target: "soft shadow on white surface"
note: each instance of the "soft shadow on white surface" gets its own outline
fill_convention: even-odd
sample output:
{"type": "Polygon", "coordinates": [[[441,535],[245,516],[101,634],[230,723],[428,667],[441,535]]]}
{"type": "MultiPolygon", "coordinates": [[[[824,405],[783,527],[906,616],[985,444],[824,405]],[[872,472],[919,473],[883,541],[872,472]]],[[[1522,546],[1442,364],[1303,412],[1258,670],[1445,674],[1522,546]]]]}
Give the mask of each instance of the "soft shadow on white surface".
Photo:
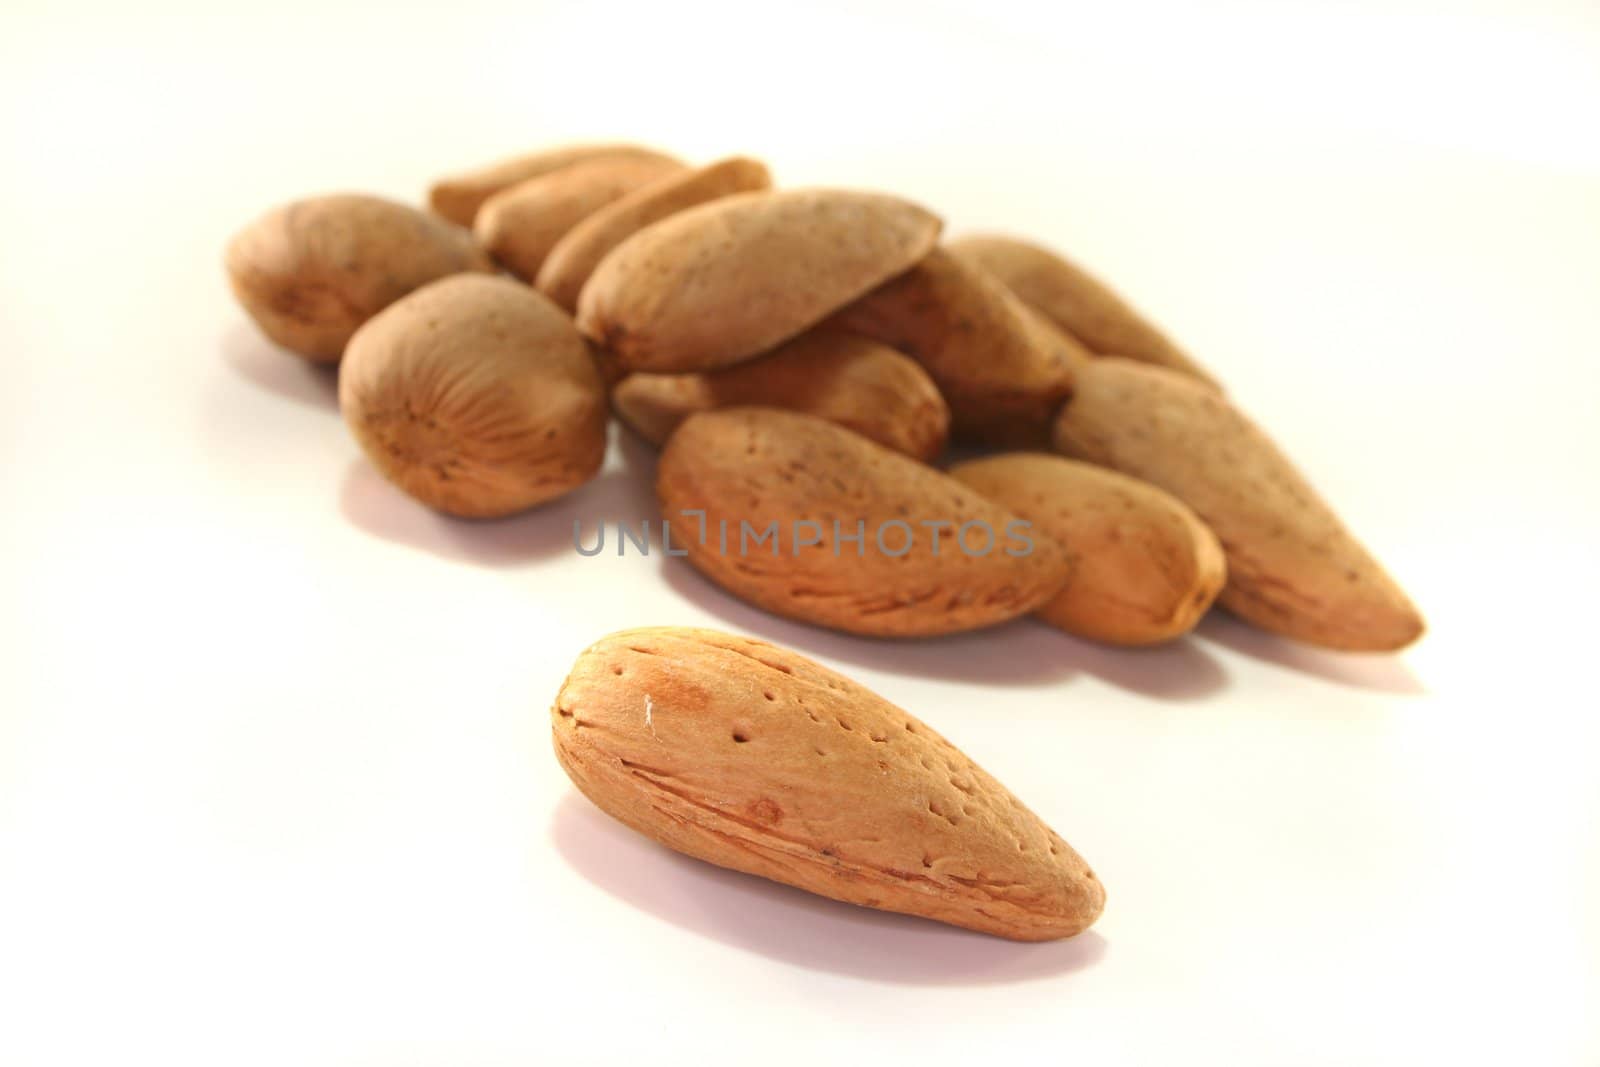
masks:
{"type": "Polygon", "coordinates": [[[980,985],[1017,982],[1058,976],[1090,966],[1105,954],[1106,940],[1092,930],[1063,942],[1017,943],[920,919],[842,903],[682,856],[639,836],[601,812],[576,792],[569,792],[555,808],[550,839],[575,872],[619,900],[690,931],[740,949],[800,967],[888,983],[911,985],[980,985]]]}
{"type": "Polygon", "coordinates": [[[273,344],[248,321],[235,322],[222,339],[221,348],[224,361],[234,372],[259,387],[300,403],[333,411],[338,411],[337,370],[335,365],[313,363],[273,344]]]}
{"type": "Polygon", "coordinates": [[[1342,653],[1314,648],[1255,628],[1219,610],[1214,610],[1205,617],[1195,632],[1201,637],[1239,654],[1350,687],[1400,695],[1424,695],[1427,690],[1399,654],[1342,653]]]}
{"type": "Polygon", "coordinates": [[[675,591],[736,629],[820,656],[905,675],[1004,686],[1025,686],[1057,682],[1085,673],[1112,685],[1153,698],[1178,701],[1203,699],[1226,688],[1229,679],[1219,663],[1194,641],[1181,640],[1150,649],[1118,649],[1085,642],[1029,618],[975,632],[936,638],[880,639],[840,634],[775,616],[742,602],[699,574],[686,560],[679,558],[661,561],[662,576],[675,591]]]}
{"type": "Polygon", "coordinates": [[[476,520],[456,518],[433,511],[390,484],[364,458],[351,462],[341,488],[340,509],[347,520],[371,535],[447,558],[493,567],[514,566],[566,553],[573,554],[573,522],[581,520],[584,539],[591,542],[601,521],[614,530],[618,522],[637,529],[642,520],[656,521],[652,466],[629,455],[635,447],[624,433],[622,451],[629,461],[620,466],[609,466],[587,484],[541,507],[507,518],[476,520]]]}
{"type": "Polygon", "coordinates": [[[573,551],[573,522],[581,519],[586,536],[592,538],[598,515],[607,516],[607,521],[637,522],[654,508],[627,470],[606,470],[577,491],[532,511],[500,519],[463,519],[435,512],[389,483],[364,458],[351,462],[340,490],[340,511],[349,522],[371,535],[445,558],[493,567],[515,566],[573,551]]]}
{"type": "MultiPolygon", "coordinates": [[[[1107,646],[1060,635],[1071,647],[1069,655],[1083,671],[1107,683],[1144,696],[1169,701],[1199,700],[1224,691],[1231,681],[1222,665],[1197,642],[1186,637],[1154,647],[1126,649],[1107,646]]],[[[1053,632],[1046,624],[1030,619],[1022,624],[1053,632]]]]}

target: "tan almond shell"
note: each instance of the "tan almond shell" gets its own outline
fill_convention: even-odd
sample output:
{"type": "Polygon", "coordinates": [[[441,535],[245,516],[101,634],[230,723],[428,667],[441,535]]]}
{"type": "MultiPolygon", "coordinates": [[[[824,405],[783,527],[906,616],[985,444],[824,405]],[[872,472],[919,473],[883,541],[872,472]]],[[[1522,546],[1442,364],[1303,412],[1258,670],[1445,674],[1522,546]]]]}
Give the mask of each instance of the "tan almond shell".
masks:
{"type": "Polygon", "coordinates": [[[1117,355],[1174,369],[1215,385],[1215,378],[1103,282],[1058,254],[1024,240],[979,234],[949,242],[951,252],[989,271],[1014,292],[1096,355],[1117,355]]]}
{"type": "Polygon", "coordinates": [[[773,183],[768,169],[758,161],[743,157],[731,157],[694,170],[669,174],[634,191],[590,215],[567,232],[545,258],[534,286],[570,312],[576,310],[581,289],[602,259],[618,245],[640,229],[686,209],[730,195],[769,189],[773,183]]]}
{"type": "Polygon", "coordinates": [[[650,148],[633,144],[614,143],[610,144],[572,145],[543,150],[501,160],[494,163],[439,179],[429,189],[429,203],[434,212],[463,226],[471,227],[482,204],[495,194],[518,183],[577,164],[605,158],[651,159],[666,162],[678,162],[670,156],[650,148]]]}
{"type": "Polygon", "coordinates": [[[1090,926],[1104,909],[1105,889],[1081,856],[994,778],[931,728],[864,687],[791,651],[760,641],[707,630],[650,627],[616,633],[597,642],[578,658],[551,711],[556,758],[579,790],[600,808],[637,832],[689,856],[849,903],[923,917],[1015,940],[1040,941],[1070,937],[1090,926]]]}
{"type": "Polygon", "coordinates": [[[1066,583],[1070,567],[1060,546],[1026,532],[1012,536],[1017,517],[947,475],[820,418],[775,409],[746,407],[699,413],[686,420],[669,439],[658,464],[656,489],[664,517],[672,524],[673,542],[700,571],[732,594],[768,611],[838,630],[872,636],[926,636],[978,629],[1029,613],[1049,601],[1066,583]],[[968,530],[969,553],[956,545],[957,532],[966,523],[986,523],[968,530]],[[799,531],[819,544],[798,548],[796,522],[812,523],[799,531]],[[778,536],[758,545],[753,538],[775,522],[778,536]],[[943,523],[937,554],[928,522],[943,523]],[[865,533],[859,545],[835,536],[835,522],[841,534],[865,533]],[[685,512],[704,511],[704,525],[685,512]],[[750,524],[750,541],[744,541],[742,523],[750,524]],[[725,551],[720,531],[729,531],[725,551]]]}
{"type": "Polygon", "coordinates": [[[978,459],[952,467],[950,475],[1034,524],[1037,531],[1063,545],[1072,564],[1072,576],[1064,589],[1036,613],[1042,619],[1074,635],[1119,645],[1146,645],[1170,640],[1191,630],[1216,599],[1226,578],[1226,562],[1218,539],[1187,506],[1163,490],[1114,471],[1050,454],[1012,453],[978,459]]]}
{"type": "Polygon", "coordinates": [[[427,505],[452,515],[491,518],[517,512],[557,497],[588,481],[600,468],[606,444],[606,406],[602,383],[582,337],[559,308],[531,289],[505,277],[460,275],[421,288],[371,320],[353,338],[339,378],[340,405],[348,425],[371,462],[392,482],[427,505]]]}
{"type": "Polygon", "coordinates": [[[264,333],[277,344],[316,362],[336,362],[359,326],[394,301],[426,283],[459,272],[493,270],[491,263],[474,245],[470,232],[406,205],[374,196],[337,194],[299,200],[270,211],[237,234],[226,248],[225,265],[234,295],[264,333]]]}
{"type": "Polygon", "coordinates": [[[1073,366],[1090,358],[1069,338],[1045,325],[1004,284],[939,247],[908,271],[860,299],[829,320],[831,324],[872,338],[914,357],[929,371],[950,406],[955,437],[1002,447],[1040,447],[1048,445],[1051,421],[1072,389],[1073,366]]]}
{"type": "Polygon", "coordinates": [[[942,224],[936,216],[907,201],[881,194],[829,189],[737,193],[679,212],[638,231],[607,254],[582,289],[577,316],[579,328],[633,371],[692,372],[732,364],[772,349],[922,258],[934,246],[942,224]]]}
{"type": "Polygon", "coordinates": [[[1350,651],[1390,651],[1406,646],[1422,635],[1424,620],[1400,588],[1349,531],[1269,437],[1212,388],[1176,372],[1120,358],[1102,358],[1080,373],[1076,394],[1056,423],[1056,445],[1066,454],[1124,472],[1165,489],[1191,507],[1218,536],[1227,557],[1228,579],[1218,603],[1256,626],[1313,644],[1350,651]]]}
{"type": "Polygon", "coordinates": [[[672,161],[645,157],[607,157],[573,165],[508,187],[484,202],[477,215],[473,230],[478,242],[497,262],[526,282],[535,278],[549,253],[572,228],[597,211],[664,176],[682,172],[682,165],[672,161]]]}
{"type": "Polygon", "coordinates": [[[755,359],[714,371],[683,375],[631,374],[612,391],[612,406],[618,416],[651,442],[661,446],[682,421],[696,412],[731,406],[770,406],[809,414],[834,422],[884,446],[927,463],[944,449],[949,429],[949,409],[929,376],[914,360],[874,341],[841,332],[816,328],[755,359]]]}

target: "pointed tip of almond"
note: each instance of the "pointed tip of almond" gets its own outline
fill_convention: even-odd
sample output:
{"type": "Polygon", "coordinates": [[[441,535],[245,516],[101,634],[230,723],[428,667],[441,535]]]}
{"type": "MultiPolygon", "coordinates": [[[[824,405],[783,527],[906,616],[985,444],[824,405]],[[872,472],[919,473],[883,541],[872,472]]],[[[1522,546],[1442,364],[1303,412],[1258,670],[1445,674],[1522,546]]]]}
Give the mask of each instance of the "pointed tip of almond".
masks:
{"type": "Polygon", "coordinates": [[[1106,901],[1106,889],[1092,871],[1086,871],[1084,875],[1075,882],[1075,886],[1079,891],[1079,897],[1074,915],[1074,925],[1070,932],[1065,932],[1060,936],[1073,936],[1086,930],[1098,920],[1103,913],[1106,901]]]}
{"type": "Polygon", "coordinates": [[[1394,616],[1389,625],[1373,634],[1374,645],[1369,651],[1384,652],[1399,651],[1411,646],[1421,639],[1427,633],[1427,624],[1420,611],[1408,602],[1394,616]]]}
{"type": "Polygon", "coordinates": [[[1106,891],[1099,879],[1080,861],[1079,870],[1069,871],[1059,889],[1058,911],[1049,920],[996,932],[1016,940],[1037,941],[1061,940],[1077,936],[1091,927],[1102,915],[1106,900],[1106,891]]]}
{"type": "Polygon", "coordinates": [[[1397,652],[1414,644],[1426,632],[1426,624],[1419,610],[1395,581],[1373,559],[1370,563],[1371,573],[1359,586],[1365,591],[1357,598],[1337,605],[1321,619],[1311,618],[1301,620],[1302,626],[1310,626],[1310,632],[1292,632],[1287,635],[1336,650],[1363,653],[1384,653],[1397,652]]]}

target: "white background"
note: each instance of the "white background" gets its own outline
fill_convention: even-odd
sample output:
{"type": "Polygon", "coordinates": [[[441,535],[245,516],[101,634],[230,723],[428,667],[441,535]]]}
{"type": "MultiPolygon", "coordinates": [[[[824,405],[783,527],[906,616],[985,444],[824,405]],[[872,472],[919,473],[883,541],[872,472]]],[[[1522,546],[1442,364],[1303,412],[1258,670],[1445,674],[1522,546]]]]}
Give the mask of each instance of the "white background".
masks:
{"type": "Polygon", "coordinates": [[[443,4],[77,5],[11,0],[0,21],[0,1064],[489,1065],[590,1062],[1593,1063],[1600,1057],[1600,895],[1594,634],[1600,513],[1600,18],[1592,2],[1048,5],[579,6],[443,4]],[[261,342],[227,295],[219,260],[227,236],[272,203],[315,192],[363,188],[415,200],[434,174],[548,142],[635,137],[701,160],[736,151],[764,157],[785,184],[834,183],[897,190],[946,214],[950,232],[999,227],[1039,237],[1108,276],[1223,376],[1417,597],[1432,633],[1401,658],[1323,656],[1213,618],[1190,640],[1149,653],[1095,649],[1029,621],[953,640],[896,644],[853,639],[774,620],[734,602],[675,561],[574,557],[569,524],[651,516],[648,450],[618,442],[606,473],[576,496],[525,518],[476,526],[435,517],[389,489],[360,460],[335,411],[333,380],[261,342]],[[750,631],[820,657],[937,725],[1041,812],[1094,864],[1110,891],[1103,921],[1071,942],[1023,946],[827,902],[679,858],[610,824],[572,791],[548,750],[546,707],[576,653],[613,628],[676,622],[750,631]]]}

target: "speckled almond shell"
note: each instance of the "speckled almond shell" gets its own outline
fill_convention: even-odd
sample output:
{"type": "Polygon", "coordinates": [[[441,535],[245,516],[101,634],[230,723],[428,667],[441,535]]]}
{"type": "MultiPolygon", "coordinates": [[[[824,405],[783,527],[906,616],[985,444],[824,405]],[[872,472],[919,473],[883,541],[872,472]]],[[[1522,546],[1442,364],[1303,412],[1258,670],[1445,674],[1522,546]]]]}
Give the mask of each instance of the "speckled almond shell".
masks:
{"type": "Polygon", "coordinates": [[[1118,470],[1163,488],[1192,508],[1218,536],[1227,557],[1228,579],[1218,601],[1238,616],[1265,629],[1317,645],[1349,651],[1390,651],[1406,646],[1422,635],[1423,619],[1402,591],[1268,437],[1215,390],[1180,373],[1124,359],[1102,358],[1080,372],[1076,395],[1055,424],[1056,445],[1066,454],[1118,470]]]}
{"type": "Polygon", "coordinates": [[[514,157],[440,179],[429,190],[429,203],[434,212],[463,226],[472,226],[480,206],[495,194],[518,183],[577,164],[603,158],[651,159],[676,163],[670,156],[642,145],[619,144],[572,145],[543,150],[514,157]]]}
{"type": "Polygon", "coordinates": [[[340,404],[347,424],[369,458],[386,478],[431,507],[463,517],[499,517],[540,504],[585,483],[600,467],[606,444],[606,407],[602,383],[584,341],[561,310],[530,288],[503,277],[461,275],[421,288],[367,323],[352,341],[339,378],[340,404]]]}
{"type": "Polygon", "coordinates": [[[270,340],[317,363],[339,361],[352,335],[364,322],[404,295],[434,280],[460,272],[493,270],[488,258],[475,247],[470,232],[404,204],[366,195],[338,194],[300,200],[272,210],[236,235],[226,249],[225,266],[235,296],[270,340]]]}
{"type": "Polygon", "coordinates": [[[1134,478],[1062,456],[1037,453],[1012,453],[973,460],[951,468],[951,476],[1033,523],[1040,532],[1063,545],[1072,563],[1072,577],[1060,593],[1037,612],[1039,617],[1075,635],[1119,645],[1144,645],[1170,640],[1191,630],[1214,602],[1226,578],[1225,557],[1216,537],[1187,506],[1166,492],[1134,478]]]}
{"type": "Polygon", "coordinates": [[[830,319],[830,324],[876,339],[917,359],[930,373],[951,407],[953,431],[958,438],[1001,447],[1047,447],[1052,420],[1071,390],[1074,366],[1090,357],[1072,339],[1049,327],[999,281],[941,248],[927,255],[918,265],[860,299],[830,319]]]}
{"type": "Polygon", "coordinates": [[[743,157],[731,157],[695,170],[669,174],[634,191],[590,215],[565,234],[547,256],[537,275],[536,287],[571,313],[576,310],[582,287],[603,258],[618,245],[644,227],[687,209],[732,194],[770,189],[772,182],[768,169],[758,161],[743,157]]]}
{"type": "Polygon", "coordinates": [[[729,365],[770,350],[921,259],[935,245],[942,221],[916,204],[882,194],[825,189],[734,194],[682,211],[638,231],[605,256],[581,290],[577,319],[579,328],[633,371],[691,372],[729,365]]]}
{"type": "Polygon", "coordinates": [[[844,631],[873,636],[925,636],[977,629],[1029,613],[1045,604],[1067,581],[1070,566],[1061,547],[1034,532],[1026,555],[1020,540],[1007,537],[1019,518],[947,475],[820,418],[767,408],[731,408],[690,416],[670,438],[657,467],[657,494],[677,547],[687,549],[689,561],[724,589],[768,611],[844,631]],[[757,532],[776,522],[781,541],[776,547],[740,541],[743,521],[757,532]],[[840,539],[835,553],[834,521],[849,535],[863,522],[866,539],[861,547],[840,539]],[[815,523],[802,531],[820,542],[794,550],[796,521],[815,523]],[[958,529],[966,523],[984,523],[968,530],[969,554],[953,543],[958,529]],[[937,555],[926,522],[945,522],[937,555]],[[700,542],[698,520],[682,514],[697,509],[705,512],[706,543],[700,542]],[[731,534],[726,551],[720,538],[723,520],[731,534]],[[893,522],[904,523],[915,536],[908,536],[893,522]]]}
{"type": "Polygon", "coordinates": [[[697,412],[738,405],[772,406],[813,415],[845,427],[887,447],[926,462],[941,453],[949,433],[949,409],[929,376],[915,361],[874,341],[837,331],[818,329],[807,333],[758,358],[716,371],[681,375],[633,374],[621,382],[612,393],[613,408],[619,417],[652,442],[661,445],[685,418],[697,412]]]}
{"type": "Polygon", "coordinates": [[[983,235],[963,238],[949,243],[950,252],[987,271],[1096,355],[1116,355],[1173,369],[1214,385],[1216,379],[1100,280],[1064,258],[1038,245],[1012,238],[983,235]]]}
{"type": "Polygon", "coordinates": [[[551,708],[556,758],[577,787],[601,809],[642,834],[690,856],[845,902],[924,917],[1008,938],[1037,942],[1073,936],[1088,927],[1102,913],[1105,889],[1079,855],[1003,786],[936,732],[875,693],[801,656],[761,641],[705,630],[650,627],[609,635],[581,654],[551,708]]]}
{"type": "Polygon", "coordinates": [[[478,243],[502,266],[527,282],[536,277],[550,251],[572,228],[597,211],[661,177],[681,172],[683,166],[673,161],[649,157],[605,157],[580,163],[508,187],[484,202],[476,216],[473,230],[478,243]]]}

